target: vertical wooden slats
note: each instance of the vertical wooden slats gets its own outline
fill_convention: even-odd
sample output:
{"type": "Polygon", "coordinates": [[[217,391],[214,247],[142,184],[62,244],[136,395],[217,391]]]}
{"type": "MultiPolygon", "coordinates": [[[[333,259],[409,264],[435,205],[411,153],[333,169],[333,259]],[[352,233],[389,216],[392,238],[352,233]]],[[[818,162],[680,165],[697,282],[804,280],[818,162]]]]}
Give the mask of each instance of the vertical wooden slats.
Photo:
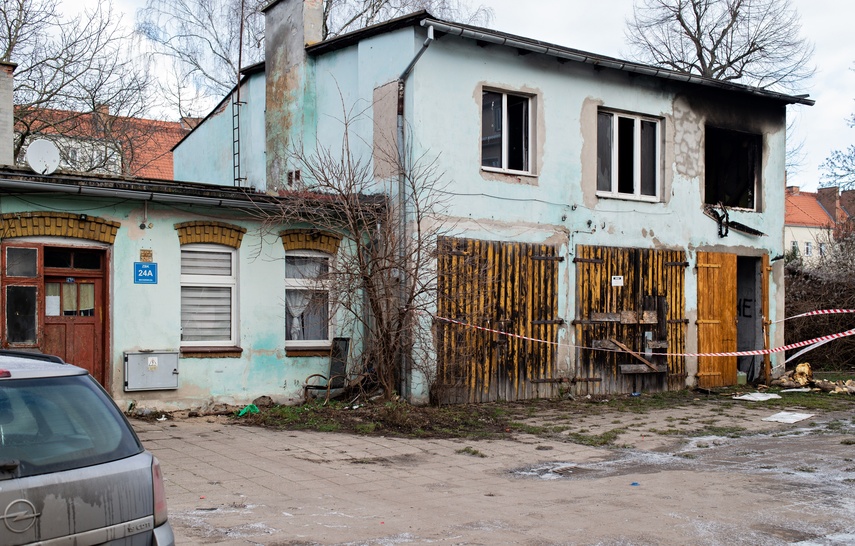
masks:
{"type": "MultiPolygon", "coordinates": [[[[443,238],[438,246],[438,314],[466,323],[538,339],[556,340],[557,326],[540,323],[557,319],[557,277],[556,248],[551,246],[476,240],[443,238]]],[[[552,384],[532,384],[531,379],[549,379],[553,371],[554,349],[549,345],[491,332],[440,322],[438,358],[441,397],[444,401],[473,402],[496,400],[513,400],[541,395],[549,396],[552,392],[552,384]]]]}
{"type": "MultiPolygon", "coordinates": [[[[698,286],[698,349],[700,353],[737,351],[737,300],[737,276],[736,272],[737,258],[735,254],[704,252],[697,253],[698,286]]],[[[698,386],[708,388],[736,384],[737,357],[698,357],[698,386]]]]}
{"type": "Polygon", "coordinates": [[[577,387],[579,394],[606,394],[683,388],[685,379],[685,356],[660,357],[667,365],[667,374],[620,374],[619,364],[634,363],[630,357],[621,353],[591,350],[595,343],[615,339],[642,354],[645,349],[645,332],[651,332],[654,340],[669,342],[667,352],[684,352],[686,335],[684,282],[685,274],[685,252],[676,250],[636,249],[587,246],[576,247],[576,340],[582,349],[577,350],[577,375],[583,379],[599,379],[599,381],[580,382],[577,387]],[[643,322],[644,311],[658,315],[663,305],[665,333],[663,337],[659,320],[655,324],[643,322]],[[623,286],[611,286],[614,276],[623,277],[623,286]],[[592,320],[596,316],[612,316],[611,320],[592,320]]]}

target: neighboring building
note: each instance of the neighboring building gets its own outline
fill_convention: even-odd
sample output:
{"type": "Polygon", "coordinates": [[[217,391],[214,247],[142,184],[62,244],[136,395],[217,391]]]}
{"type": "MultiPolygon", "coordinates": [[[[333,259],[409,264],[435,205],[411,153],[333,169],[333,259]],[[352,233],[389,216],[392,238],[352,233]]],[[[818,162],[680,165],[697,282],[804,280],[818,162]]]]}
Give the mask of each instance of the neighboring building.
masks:
{"type": "Polygon", "coordinates": [[[289,200],[239,188],[59,170],[41,174],[13,165],[12,65],[0,64],[0,182],[0,347],[11,349],[52,353],[89,370],[125,410],[132,405],[170,410],[219,403],[245,404],[266,393],[284,404],[302,399],[299,380],[318,370],[318,357],[286,358],[285,296],[282,289],[270,291],[272,285],[284,286],[286,249],[308,247],[334,255],[339,239],[281,225],[269,234],[257,217],[260,210],[272,213],[289,200]]]}
{"type": "MultiPolygon", "coordinates": [[[[435,355],[446,399],[475,401],[551,396],[565,389],[578,394],[608,394],[736,384],[738,368],[754,379],[771,368],[773,375],[783,372],[783,357],[694,357],[681,355],[783,346],[784,290],[783,282],[786,105],[814,103],[806,99],[614,59],[496,31],[438,20],[422,12],[322,42],[320,2],[279,0],[266,7],[266,62],[246,70],[238,88],[174,149],[176,179],[240,186],[286,196],[300,173],[288,150],[341,146],[344,117],[358,111],[348,122],[352,152],[373,163],[379,191],[399,174],[385,160],[401,141],[416,156],[431,156],[450,181],[445,221],[454,233],[439,243],[438,272],[442,282],[435,315],[435,355]],[[538,339],[545,343],[474,330],[473,325],[538,339]],[[448,323],[448,317],[470,326],[448,323]]],[[[429,391],[423,377],[409,377],[400,390],[410,400],[426,400],[429,391]]],[[[315,348],[328,347],[332,327],[315,348]]]]}
{"type": "Polygon", "coordinates": [[[173,174],[172,147],[188,133],[192,125],[185,121],[173,122],[111,115],[105,106],[100,111],[85,113],[71,111],[39,108],[25,111],[18,109],[15,125],[16,143],[24,139],[18,158],[18,164],[23,166],[28,143],[36,139],[44,139],[52,141],[60,151],[61,168],[80,172],[134,176],[144,178],[170,180],[173,174]]]}
{"type": "Polygon", "coordinates": [[[845,204],[851,209],[855,209],[855,190],[846,190],[841,193],[837,187],[820,188],[815,193],[801,191],[798,186],[788,186],[786,191],[785,234],[785,251],[797,253],[802,259],[809,263],[818,261],[826,252],[829,244],[846,229],[852,217],[845,204]]]}

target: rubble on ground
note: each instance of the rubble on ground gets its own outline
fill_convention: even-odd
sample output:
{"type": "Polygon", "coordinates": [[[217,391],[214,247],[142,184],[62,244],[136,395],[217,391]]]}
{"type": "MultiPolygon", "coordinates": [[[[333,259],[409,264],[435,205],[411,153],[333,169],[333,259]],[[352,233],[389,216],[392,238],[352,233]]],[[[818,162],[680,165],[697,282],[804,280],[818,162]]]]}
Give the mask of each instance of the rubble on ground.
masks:
{"type": "Polygon", "coordinates": [[[795,388],[806,387],[828,393],[837,394],[855,394],[855,380],[847,380],[831,381],[820,379],[814,379],[811,367],[809,363],[803,363],[798,365],[795,369],[788,372],[771,382],[772,386],[788,389],[795,388]]]}

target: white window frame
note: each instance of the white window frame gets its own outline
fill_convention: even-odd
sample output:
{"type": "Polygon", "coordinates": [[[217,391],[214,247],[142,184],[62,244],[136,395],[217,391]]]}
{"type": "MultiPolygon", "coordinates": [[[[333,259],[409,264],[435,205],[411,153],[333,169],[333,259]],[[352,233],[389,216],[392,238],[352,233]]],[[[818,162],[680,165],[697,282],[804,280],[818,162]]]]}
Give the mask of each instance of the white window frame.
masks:
{"type": "Polygon", "coordinates": [[[799,252],[799,245],[798,241],[794,240],[791,243],[791,251],[795,252],[799,252]]]}
{"type": "Polygon", "coordinates": [[[237,249],[225,245],[209,244],[189,244],[181,246],[181,251],[204,253],[229,253],[231,257],[231,275],[203,275],[181,274],[180,279],[181,288],[188,287],[203,287],[230,288],[231,321],[229,339],[190,341],[181,340],[181,347],[236,347],[238,336],[238,270],[237,249]]]}
{"type": "Polygon", "coordinates": [[[827,244],[823,242],[822,242],[818,244],[819,248],[819,255],[822,257],[826,256],[827,252],[827,244]]]}
{"type": "MultiPolygon", "coordinates": [[[[603,109],[599,109],[597,113],[596,129],[599,134],[599,118],[601,114],[611,115],[611,187],[609,191],[597,189],[597,196],[602,197],[626,199],[654,202],[659,202],[662,190],[662,164],[661,160],[662,148],[662,120],[656,117],[603,109]],[[633,193],[619,192],[618,166],[620,150],[617,141],[619,118],[634,119],[633,152],[633,193]],[[654,161],[655,169],[655,195],[645,195],[641,193],[641,177],[642,173],[641,154],[641,132],[642,122],[653,123],[656,129],[654,141],[656,145],[654,161]]],[[[599,163],[599,135],[597,133],[597,163],[599,163]]],[[[599,173],[595,177],[595,184],[598,185],[599,173]]]]}
{"type": "Polygon", "coordinates": [[[809,257],[813,255],[813,247],[812,242],[808,241],[806,241],[804,247],[804,256],[809,257]]]}
{"type": "MultiPolygon", "coordinates": [[[[329,283],[321,280],[288,277],[287,266],[287,257],[301,257],[326,258],[328,265],[328,271],[331,267],[333,256],[324,252],[308,250],[288,250],[286,254],[286,269],[284,283],[286,294],[288,289],[319,291],[328,291],[327,304],[327,339],[295,340],[287,340],[287,329],[285,333],[285,345],[286,349],[308,350],[313,349],[329,349],[332,345],[333,333],[335,328],[331,302],[332,298],[329,283]]],[[[287,322],[287,303],[284,311],[286,329],[291,327],[287,322]]]]}
{"type": "Polygon", "coordinates": [[[501,167],[483,166],[483,135],[484,123],[482,116],[481,120],[481,147],[479,155],[481,159],[481,169],[489,172],[534,175],[533,164],[533,155],[534,141],[533,136],[534,114],[533,110],[534,104],[532,95],[499,89],[484,87],[482,91],[482,101],[481,116],[484,115],[483,102],[483,93],[490,92],[502,95],[502,115],[501,122],[502,150],[501,167]],[[507,136],[509,124],[508,119],[508,96],[526,99],[526,143],[526,169],[520,170],[508,168],[509,156],[508,148],[510,140],[507,136]]]}

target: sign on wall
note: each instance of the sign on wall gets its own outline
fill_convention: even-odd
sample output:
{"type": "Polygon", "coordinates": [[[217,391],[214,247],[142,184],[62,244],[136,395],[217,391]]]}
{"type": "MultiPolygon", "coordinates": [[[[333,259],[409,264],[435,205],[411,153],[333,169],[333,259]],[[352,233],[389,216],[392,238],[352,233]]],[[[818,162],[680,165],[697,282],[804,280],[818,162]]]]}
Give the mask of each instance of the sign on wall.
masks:
{"type": "Polygon", "coordinates": [[[157,284],[157,263],[152,263],[134,262],[134,284],[157,284]]]}

